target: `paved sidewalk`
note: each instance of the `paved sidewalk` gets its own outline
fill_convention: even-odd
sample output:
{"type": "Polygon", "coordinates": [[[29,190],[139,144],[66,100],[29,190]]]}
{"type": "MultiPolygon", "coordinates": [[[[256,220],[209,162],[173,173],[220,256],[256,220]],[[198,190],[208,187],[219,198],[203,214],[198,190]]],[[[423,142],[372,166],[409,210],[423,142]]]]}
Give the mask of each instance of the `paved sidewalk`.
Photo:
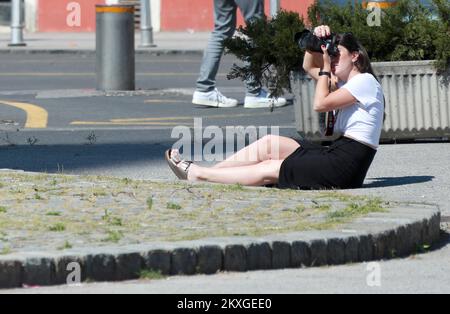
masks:
{"type": "MultiPolygon", "coordinates": [[[[11,48],[7,46],[10,40],[10,34],[6,32],[0,32],[0,52],[26,52],[30,53],[35,52],[69,52],[73,53],[80,52],[95,52],[95,33],[25,33],[23,38],[28,46],[19,48],[11,48]]],[[[156,48],[145,49],[139,48],[140,40],[140,33],[136,32],[136,48],[138,52],[163,53],[163,54],[172,53],[202,53],[207,44],[210,33],[206,32],[162,32],[154,34],[154,41],[157,46],[156,48]]]]}

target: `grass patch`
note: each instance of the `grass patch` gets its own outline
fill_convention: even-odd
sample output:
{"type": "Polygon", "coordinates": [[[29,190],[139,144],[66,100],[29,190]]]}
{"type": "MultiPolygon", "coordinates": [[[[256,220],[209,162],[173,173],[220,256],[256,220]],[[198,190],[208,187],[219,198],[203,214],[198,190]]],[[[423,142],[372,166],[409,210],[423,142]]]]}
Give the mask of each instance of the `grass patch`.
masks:
{"type": "Polygon", "coordinates": [[[327,204],[316,204],[314,207],[314,209],[325,212],[327,212],[331,210],[331,205],[327,204]]]}
{"type": "Polygon", "coordinates": [[[113,216],[110,215],[107,209],[105,209],[105,213],[103,217],[102,215],[102,220],[103,220],[109,224],[109,225],[114,226],[123,226],[123,224],[122,219],[117,217],[113,216]]]}
{"type": "Polygon", "coordinates": [[[383,204],[382,200],[377,198],[378,199],[368,199],[365,203],[361,203],[353,202],[349,204],[343,209],[327,213],[327,220],[339,222],[348,220],[348,219],[357,217],[365,215],[370,213],[377,212],[384,212],[386,211],[382,205],[383,204]]]}
{"type": "Polygon", "coordinates": [[[57,217],[61,216],[61,212],[55,211],[49,211],[51,212],[47,212],[46,215],[47,216],[59,216],[57,217]]]}
{"type": "Polygon", "coordinates": [[[225,185],[221,184],[207,185],[201,184],[203,185],[199,185],[199,187],[211,189],[217,192],[241,192],[246,190],[246,188],[242,185],[241,184],[225,185]]]}
{"type": "Polygon", "coordinates": [[[126,185],[130,185],[133,181],[129,178],[125,178],[121,180],[122,183],[126,185]]]}
{"type": "Polygon", "coordinates": [[[7,211],[6,207],[0,206],[0,213],[6,213],[7,211]]]}
{"type": "Polygon", "coordinates": [[[165,278],[167,277],[160,272],[162,271],[151,270],[151,269],[149,270],[141,270],[139,274],[139,278],[142,280],[160,280],[165,278]]]}
{"type": "Polygon", "coordinates": [[[65,243],[61,246],[56,249],[60,250],[64,250],[71,249],[73,248],[72,244],[69,243],[71,242],[65,241],[65,243]]]}
{"type": "Polygon", "coordinates": [[[106,221],[107,220],[108,220],[110,216],[109,213],[108,209],[105,209],[104,211],[104,215],[102,216],[102,220],[106,221]]]}
{"type": "Polygon", "coordinates": [[[108,221],[108,223],[112,226],[123,226],[123,223],[121,218],[115,217],[111,217],[108,221]]]}
{"type": "Polygon", "coordinates": [[[101,189],[95,189],[92,193],[93,196],[98,197],[106,196],[108,195],[107,192],[101,189]]]}
{"type": "Polygon", "coordinates": [[[11,253],[12,251],[10,247],[9,246],[5,246],[0,252],[0,255],[6,255],[11,253]]]}
{"type": "Polygon", "coordinates": [[[231,192],[238,191],[244,191],[245,189],[243,185],[241,184],[234,184],[236,185],[232,185],[228,187],[227,188],[226,190],[231,192]]]}
{"type": "Polygon", "coordinates": [[[66,230],[66,228],[65,224],[61,223],[57,223],[53,225],[48,228],[49,231],[56,232],[62,232],[66,230]]]}
{"type": "Polygon", "coordinates": [[[167,203],[167,209],[176,210],[180,210],[183,208],[180,205],[172,202],[168,202],[170,203],[167,203]]]}
{"type": "Polygon", "coordinates": [[[107,242],[118,243],[124,236],[124,234],[120,231],[109,230],[107,233],[107,237],[106,238],[101,241],[103,242],[107,242]]]}
{"type": "Polygon", "coordinates": [[[153,197],[149,197],[146,202],[148,210],[152,210],[153,206],[153,197]]]}
{"type": "Polygon", "coordinates": [[[426,244],[421,244],[423,245],[417,245],[416,250],[416,254],[421,254],[428,253],[431,249],[432,247],[431,246],[426,244]]]}

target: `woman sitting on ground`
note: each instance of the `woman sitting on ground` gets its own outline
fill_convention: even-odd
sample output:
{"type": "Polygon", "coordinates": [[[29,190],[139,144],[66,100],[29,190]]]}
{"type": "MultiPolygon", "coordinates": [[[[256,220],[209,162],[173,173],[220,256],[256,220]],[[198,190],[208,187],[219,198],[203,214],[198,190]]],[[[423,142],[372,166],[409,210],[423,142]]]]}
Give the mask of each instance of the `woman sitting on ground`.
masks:
{"type": "MultiPolygon", "coordinates": [[[[338,189],[361,188],[379,145],[384,114],[384,98],[382,88],[374,75],[367,52],[350,32],[340,36],[338,43],[339,54],[331,59],[326,48],[322,46],[323,54],[306,51],[303,66],[310,76],[317,81],[314,103],[314,110],[318,112],[327,112],[338,110],[338,114],[334,132],[343,135],[328,147],[313,144],[302,140],[298,141],[290,138],[268,135],[250,145],[224,161],[210,168],[198,166],[190,162],[184,161],[177,150],[166,151],[166,158],[171,168],[179,178],[191,181],[203,181],[227,184],[240,184],[246,186],[256,186],[275,185],[281,188],[304,189],[338,189]]],[[[330,35],[329,26],[320,26],[313,31],[317,37],[326,37],[330,35]]]]}

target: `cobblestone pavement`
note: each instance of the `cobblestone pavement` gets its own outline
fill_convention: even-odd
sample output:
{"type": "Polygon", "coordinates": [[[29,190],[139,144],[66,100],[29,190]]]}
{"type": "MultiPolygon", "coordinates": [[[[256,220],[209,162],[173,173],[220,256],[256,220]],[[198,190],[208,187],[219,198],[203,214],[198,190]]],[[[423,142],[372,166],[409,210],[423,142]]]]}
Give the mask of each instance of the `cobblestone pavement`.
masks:
{"type": "Polygon", "coordinates": [[[101,246],[115,244],[122,246],[149,242],[190,240],[208,237],[241,236],[257,236],[298,231],[331,229],[355,217],[389,208],[390,204],[382,202],[379,198],[358,197],[336,192],[313,192],[283,191],[271,189],[247,188],[236,185],[229,186],[142,181],[101,177],[86,177],[2,172],[0,180],[0,252],[60,250],[90,246],[101,246]]]}

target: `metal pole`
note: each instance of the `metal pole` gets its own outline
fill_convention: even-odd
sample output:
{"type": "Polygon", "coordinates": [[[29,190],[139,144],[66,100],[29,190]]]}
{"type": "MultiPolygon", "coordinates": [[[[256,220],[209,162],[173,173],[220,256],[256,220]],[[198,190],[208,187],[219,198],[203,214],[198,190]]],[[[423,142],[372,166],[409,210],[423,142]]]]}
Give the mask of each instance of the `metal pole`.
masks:
{"type": "Polygon", "coordinates": [[[23,32],[24,26],[23,21],[22,0],[12,0],[11,7],[11,43],[7,46],[14,47],[22,47],[27,46],[23,39],[23,32]]]}
{"type": "Polygon", "coordinates": [[[120,90],[124,91],[135,90],[135,39],[134,16],[134,6],[128,5],[115,5],[111,6],[105,5],[96,5],[96,66],[97,90],[120,90]]]}
{"type": "Polygon", "coordinates": [[[270,0],[270,13],[271,17],[275,17],[280,9],[280,0],[270,0]]]}
{"type": "Polygon", "coordinates": [[[145,48],[158,47],[154,44],[153,31],[151,15],[151,0],[140,0],[141,8],[141,19],[140,23],[141,35],[141,42],[140,47],[145,48]]]}

